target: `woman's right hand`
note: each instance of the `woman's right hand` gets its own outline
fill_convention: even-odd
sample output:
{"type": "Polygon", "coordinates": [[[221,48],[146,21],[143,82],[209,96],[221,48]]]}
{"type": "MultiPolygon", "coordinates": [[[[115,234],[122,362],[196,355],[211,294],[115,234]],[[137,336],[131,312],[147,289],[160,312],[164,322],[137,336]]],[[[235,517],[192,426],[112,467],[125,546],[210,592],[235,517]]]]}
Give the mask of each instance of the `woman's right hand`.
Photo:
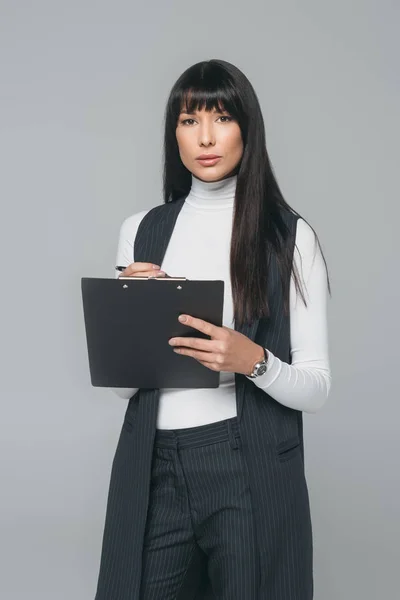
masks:
{"type": "Polygon", "coordinates": [[[134,262],[129,265],[120,273],[118,277],[165,277],[166,273],[160,270],[160,266],[152,263],[140,262],[134,262]]]}

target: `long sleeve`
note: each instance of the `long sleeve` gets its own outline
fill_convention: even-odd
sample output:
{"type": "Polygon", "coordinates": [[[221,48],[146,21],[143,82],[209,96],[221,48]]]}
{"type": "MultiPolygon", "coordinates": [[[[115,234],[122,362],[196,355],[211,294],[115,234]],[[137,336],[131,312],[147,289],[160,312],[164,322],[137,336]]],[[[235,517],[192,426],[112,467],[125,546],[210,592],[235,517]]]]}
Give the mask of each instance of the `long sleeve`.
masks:
{"type": "Polygon", "coordinates": [[[282,361],[268,349],[268,368],[265,374],[254,379],[249,378],[258,388],[262,389],[278,402],[291,408],[311,413],[317,412],[326,402],[331,384],[331,376],[328,351],[327,302],[328,293],[326,271],[321,252],[312,229],[304,220],[299,218],[297,223],[296,244],[293,259],[296,263],[308,306],[306,307],[301,297],[296,291],[293,277],[291,278],[290,293],[290,318],[291,364],[282,361]]]}
{"type": "MultiPolygon", "coordinates": [[[[146,210],[133,215],[129,217],[122,223],[119,234],[117,254],[116,257],[116,265],[127,266],[133,262],[134,262],[133,247],[138,227],[142,219],[148,211],[146,210]]],[[[129,399],[137,392],[139,388],[110,388],[115,394],[124,399],[129,399]]],[[[115,270],[115,279],[120,275],[119,271],[115,270]]]]}

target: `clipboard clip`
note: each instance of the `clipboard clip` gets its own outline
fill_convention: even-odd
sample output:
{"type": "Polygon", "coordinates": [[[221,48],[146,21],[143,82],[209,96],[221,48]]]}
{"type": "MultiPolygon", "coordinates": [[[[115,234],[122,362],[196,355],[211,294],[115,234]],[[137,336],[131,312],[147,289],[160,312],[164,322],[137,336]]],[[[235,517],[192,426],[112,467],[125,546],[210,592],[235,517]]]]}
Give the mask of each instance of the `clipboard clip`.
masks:
{"type": "Polygon", "coordinates": [[[154,278],[154,277],[151,279],[156,279],[160,280],[165,279],[181,281],[185,281],[189,280],[185,277],[176,277],[170,276],[167,274],[166,273],[164,278],[154,278]]]}

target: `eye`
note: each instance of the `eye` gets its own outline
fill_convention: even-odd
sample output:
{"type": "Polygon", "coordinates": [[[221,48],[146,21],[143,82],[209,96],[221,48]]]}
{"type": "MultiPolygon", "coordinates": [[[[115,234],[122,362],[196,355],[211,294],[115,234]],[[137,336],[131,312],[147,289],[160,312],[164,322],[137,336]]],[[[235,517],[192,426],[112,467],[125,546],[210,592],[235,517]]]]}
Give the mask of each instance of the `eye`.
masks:
{"type": "MultiPolygon", "coordinates": [[[[221,116],[220,115],[219,119],[225,119],[227,120],[223,121],[224,123],[233,121],[233,117],[225,115],[221,116]]],[[[189,121],[194,122],[194,119],[190,118],[186,118],[188,119],[182,119],[181,122],[180,120],[181,124],[185,125],[189,123],[189,121]]]]}

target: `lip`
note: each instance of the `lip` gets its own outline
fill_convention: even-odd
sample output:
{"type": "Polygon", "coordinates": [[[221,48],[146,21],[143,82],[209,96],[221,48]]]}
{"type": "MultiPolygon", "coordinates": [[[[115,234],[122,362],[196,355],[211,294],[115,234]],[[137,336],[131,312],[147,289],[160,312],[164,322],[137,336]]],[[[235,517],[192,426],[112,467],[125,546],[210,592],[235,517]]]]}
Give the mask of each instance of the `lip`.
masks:
{"type": "Polygon", "coordinates": [[[196,160],[201,164],[204,166],[211,166],[217,163],[222,157],[214,155],[201,155],[203,156],[197,158],[196,160]]]}
{"type": "Polygon", "coordinates": [[[210,154],[202,154],[195,158],[203,160],[204,159],[209,159],[220,158],[220,155],[210,154]]]}

